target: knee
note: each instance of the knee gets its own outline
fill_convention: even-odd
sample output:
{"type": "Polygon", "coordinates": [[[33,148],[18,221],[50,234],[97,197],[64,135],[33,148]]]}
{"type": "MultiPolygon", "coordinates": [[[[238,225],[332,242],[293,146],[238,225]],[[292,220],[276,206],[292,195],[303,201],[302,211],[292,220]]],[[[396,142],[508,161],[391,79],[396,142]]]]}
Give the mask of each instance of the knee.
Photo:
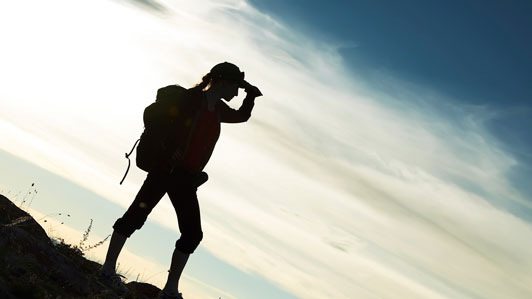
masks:
{"type": "Polygon", "coordinates": [[[201,230],[193,233],[189,232],[189,233],[182,234],[179,240],[177,240],[176,245],[175,247],[181,251],[181,252],[189,254],[193,253],[200,243],[203,238],[203,233],[201,230]]]}
{"type": "Polygon", "coordinates": [[[147,219],[147,217],[129,217],[125,216],[121,218],[120,218],[114,223],[113,228],[115,230],[119,233],[127,237],[131,236],[135,230],[139,230],[144,224],[147,219]]]}
{"type": "Polygon", "coordinates": [[[203,233],[201,230],[195,233],[187,234],[183,237],[187,240],[187,243],[189,243],[190,248],[193,248],[192,251],[199,246],[199,245],[203,238],[203,233]]]}
{"type": "Polygon", "coordinates": [[[199,245],[203,238],[203,233],[202,231],[198,231],[200,232],[196,234],[194,240],[195,247],[197,247],[199,245]]]}

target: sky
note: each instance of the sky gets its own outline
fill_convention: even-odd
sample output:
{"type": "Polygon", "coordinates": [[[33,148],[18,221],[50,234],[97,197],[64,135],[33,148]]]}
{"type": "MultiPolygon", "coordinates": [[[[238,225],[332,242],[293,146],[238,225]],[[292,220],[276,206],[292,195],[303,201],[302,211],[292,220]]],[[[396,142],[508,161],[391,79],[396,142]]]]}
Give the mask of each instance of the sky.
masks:
{"type": "MultiPolygon", "coordinates": [[[[40,1],[5,1],[0,4],[0,135],[0,192],[32,212],[51,234],[78,241],[90,220],[94,219],[93,242],[103,239],[134,198],[146,175],[134,166],[123,185],[118,184],[128,163],[124,157],[142,131],[142,110],[154,100],[157,88],[171,84],[192,86],[217,63],[230,60],[246,72],[246,80],[259,87],[265,96],[257,99],[251,119],[245,124],[223,124],[220,140],[206,169],[211,179],[198,190],[205,238],[185,269],[182,286],[185,298],[529,298],[532,294],[532,189],[528,181],[532,173],[530,120],[532,64],[531,51],[532,10],[530,2],[452,1],[410,1],[406,4],[369,1],[346,1],[328,5],[315,1],[245,1],[241,0],[161,1],[148,0],[40,1]],[[21,204],[31,190],[34,200],[21,204]]],[[[119,261],[131,280],[139,274],[148,282],[162,287],[175,240],[179,237],[175,214],[167,198],[154,209],[146,225],[129,239],[119,261]]],[[[105,246],[90,254],[96,260],[103,260],[105,246]]],[[[230,105],[238,108],[243,95],[230,105]]]]}

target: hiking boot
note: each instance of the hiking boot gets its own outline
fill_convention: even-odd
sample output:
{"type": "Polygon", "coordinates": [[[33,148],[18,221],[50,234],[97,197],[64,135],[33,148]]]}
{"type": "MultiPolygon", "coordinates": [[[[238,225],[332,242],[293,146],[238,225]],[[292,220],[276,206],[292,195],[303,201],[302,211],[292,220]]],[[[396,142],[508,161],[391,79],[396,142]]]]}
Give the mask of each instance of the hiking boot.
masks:
{"type": "Polygon", "coordinates": [[[122,279],[122,278],[126,278],[122,275],[118,274],[115,273],[111,274],[104,273],[101,269],[98,273],[99,280],[105,285],[110,288],[119,293],[122,294],[127,293],[128,289],[122,279]]]}
{"type": "Polygon", "coordinates": [[[157,298],[160,299],[185,299],[182,297],[182,293],[178,293],[177,295],[171,295],[167,294],[164,290],[161,290],[157,298]]]}

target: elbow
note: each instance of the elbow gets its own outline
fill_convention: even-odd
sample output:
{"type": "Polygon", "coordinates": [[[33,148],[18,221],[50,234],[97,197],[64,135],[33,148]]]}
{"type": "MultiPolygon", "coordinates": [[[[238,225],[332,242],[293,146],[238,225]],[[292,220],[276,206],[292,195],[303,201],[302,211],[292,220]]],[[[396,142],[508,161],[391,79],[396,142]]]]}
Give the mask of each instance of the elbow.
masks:
{"type": "Polygon", "coordinates": [[[250,119],[251,115],[251,111],[239,111],[239,113],[235,120],[235,122],[246,122],[250,119]]]}
{"type": "Polygon", "coordinates": [[[243,115],[242,118],[242,122],[246,122],[250,119],[251,115],[251,113],[247,113],[243,115]]]}
{"type": "Polygon", "coordinates": [[[251,116],[251,113],[244,113],[241,112],[230,115],[222,115],[220,119],[220,122],[227,123],[240,123],[248,121],[251,116]]]}

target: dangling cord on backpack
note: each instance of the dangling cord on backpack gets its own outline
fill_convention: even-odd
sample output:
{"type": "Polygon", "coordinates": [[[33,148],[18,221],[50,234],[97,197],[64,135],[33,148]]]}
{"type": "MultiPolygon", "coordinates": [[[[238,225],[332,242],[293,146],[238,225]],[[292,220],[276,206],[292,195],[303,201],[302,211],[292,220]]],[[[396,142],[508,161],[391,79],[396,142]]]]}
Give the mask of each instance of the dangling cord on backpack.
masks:
{"type": "Polygon", "coordinates": [[[140,140],[140,137],[135,143],[130,152],[129,153],[125,153],[125,157],[126,157],[128,161],[128,165],[125,173],[124,176],[120,182],[120,186],[122,184],[126,177],[130,168],[130,161],[129,157],[132,153],[135,148],[140,140]]]}

